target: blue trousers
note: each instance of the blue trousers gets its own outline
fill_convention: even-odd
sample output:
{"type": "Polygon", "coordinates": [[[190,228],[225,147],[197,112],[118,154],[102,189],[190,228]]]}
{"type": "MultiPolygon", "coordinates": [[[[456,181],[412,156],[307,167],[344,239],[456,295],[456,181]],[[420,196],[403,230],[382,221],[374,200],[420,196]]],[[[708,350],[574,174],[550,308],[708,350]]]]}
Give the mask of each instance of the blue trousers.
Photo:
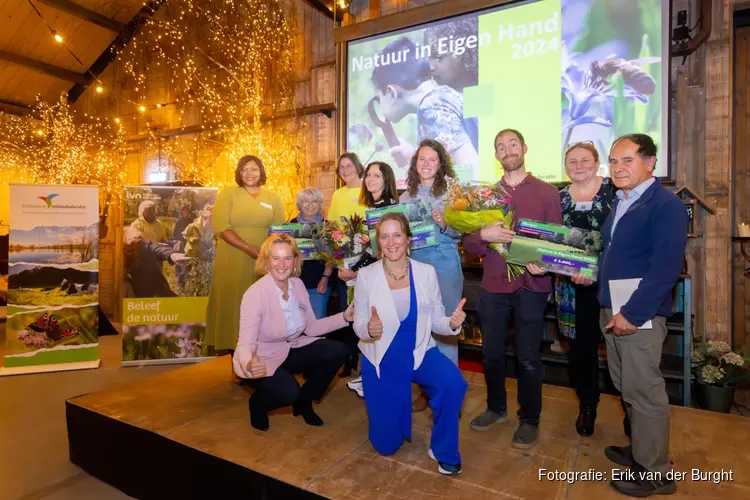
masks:
{"type": "MultiPolygon", "coordinates": [[[[411,381],[421,386],[429,397],[429,404],[433,411],[433,426],[431,440],[431,449],[439,462],[455,465],[462,463],[458,447],[459,414],[468,386],[460,371],[439,349],[431,348],[426,353],[423,361],[417,370],[412,371],[411,381]]],[[[384,376],[381,362],[381,379],[378,378],[374,367],[363,355],[362,360],[362,369],[363,387],[369,420],[369,438],[374,448],[383,455],[392,455],[402,446],[404,439],[411,440],[411,385],[409,380],[405,378],[405,387],[392,387],[394,381],[384,376]],[[398,397],[403,390],[407,391],[406,399],[398,397]]]]}
{"type": "Polygon", "coordinates": [[[330,285],[327,289],[325,294],[319,294],[316,288],[307,289],[312,309],[317,320],[327,317],[327,305],[331,294],[332,288],[330,285]]]}
{"type": "MultiPolygon", "coordinates": [[[[462,298],[463,292],[464,280],[461,263],[456,244],[442,243],[435,246],[414,250],[411,256],[414,260],[431,265],[435,268],[438,279],[438,283],[446,316],[450,316],[462,298]]],[[[438,349],[458,367],[458,336],[445,336],[432,334],[436,341],[438,349]]]]}

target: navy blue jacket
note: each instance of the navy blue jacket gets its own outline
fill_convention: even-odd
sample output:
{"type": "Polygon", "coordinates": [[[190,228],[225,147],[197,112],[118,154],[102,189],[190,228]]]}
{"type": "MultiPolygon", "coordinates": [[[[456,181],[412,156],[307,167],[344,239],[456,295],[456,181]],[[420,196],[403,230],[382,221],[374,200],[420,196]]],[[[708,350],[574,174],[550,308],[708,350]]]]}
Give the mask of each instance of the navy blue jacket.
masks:
{"type": "Polygon", "coordinates": [[[603,248],[599,264],[599,291],[598,296],[601,307],[612,308],[608,281],[619,279],[642,278],[639,287],[620,311],[623,317],[633,325],[639,326],[658,315],[668,317],[672,316],[672,290],[681,273],[687,240],[688,215],[684,203],[675,195],[662,186],[657,179],[628,210],[618,222],[613,237],[611,231],[619,199],[615,201],[610,214],[601,229],[603,248]]]}

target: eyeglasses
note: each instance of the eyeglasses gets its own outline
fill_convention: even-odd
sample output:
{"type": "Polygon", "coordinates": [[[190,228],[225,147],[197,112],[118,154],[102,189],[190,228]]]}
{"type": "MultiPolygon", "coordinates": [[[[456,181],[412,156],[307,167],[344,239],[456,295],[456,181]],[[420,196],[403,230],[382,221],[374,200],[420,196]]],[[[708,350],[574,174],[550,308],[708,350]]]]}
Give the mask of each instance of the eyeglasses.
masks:
{"type": "Polygon", "coordinates": [[[594,145],[593,141],[588,140],[586,141],[582,141],[576,142],[568,146],[566,150],[566,154],[572,150],[578,147],[586,145],[594,146],[594,145]]]}

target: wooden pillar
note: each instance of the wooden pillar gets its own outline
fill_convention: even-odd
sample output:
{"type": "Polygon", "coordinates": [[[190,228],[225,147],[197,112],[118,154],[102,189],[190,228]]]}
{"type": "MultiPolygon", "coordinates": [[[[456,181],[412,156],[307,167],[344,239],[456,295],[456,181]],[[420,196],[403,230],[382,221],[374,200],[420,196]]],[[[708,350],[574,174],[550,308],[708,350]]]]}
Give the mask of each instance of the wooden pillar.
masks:
{"type": "Polygon", "coordinates": [[[379,0],[369,0],[368,19],[374,19],[380,17],[380,13],[381,1],[379,0]]]}
{"type": "Polygon", "coordinates": [[[706,333],[708,338],[731,341],[731,309],[730,305],[731,285],[731,196],[732,169],[731,164],[731,60],[730,55],[732,15],[732,0],[718,0],[713,3],[712,34],[706,45],[706,125],[705,132],[706,170],[705,179],[706,197],[716,210],[713,222],[706,227],[706,333]]]}

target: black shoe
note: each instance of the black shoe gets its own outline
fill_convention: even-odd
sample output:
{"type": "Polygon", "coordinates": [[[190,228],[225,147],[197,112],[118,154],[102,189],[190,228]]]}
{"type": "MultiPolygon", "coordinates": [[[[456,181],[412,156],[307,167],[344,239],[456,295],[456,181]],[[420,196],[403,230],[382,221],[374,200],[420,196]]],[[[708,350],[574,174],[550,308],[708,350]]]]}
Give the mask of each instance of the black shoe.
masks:
{"type": "Polygon", "coordinates": [[[347,366],[346,364],[340,373],[339,372],[339,377],[341,378],[345,378],[350,376],[352,371],[351,367],[347,364],[347,366]]]}
{"type": "Polygon", "coordinates": [[[582,408],[580,411],[575,424],[578,434],[582,436],[591,436],[594,432],[596,416],[597,416],[596,408],[582,408]]]}
{"type": "Polygon", "coordinates": [[[635,463],[632,453],[632,446],[627,446],[623,447],[617,446],[607,446],[605,449],[605,456],[611,461],[619,465],[629,467],[633,467],[635,463]]]}
{"type": "Polygon", "coordinates": [[[301,415],[307,424],[313,426],[322,426],[324,423],[322,419],[315,413],[312,407],[312,402],[302,404],[297,404],[293,405],[293,414],[295,417],[301,415]]]}
{"type": "Polygon", "coordinates": [[[627,496],[643,498],[653,495],[669,495],[674,493],[678,490],[675,481],[666,479],[660,476],[660,474],[649,472],[637,463],[630,470],[631,474],[625,479],[612,480],[610,484],[615,490],[627,496]]]}
{"type": "Polygon", "coordinates": [[[252,427],[258,430],[263,431],[267,431],[270,426],[269,422],[268,413],[256,402],[255,404],[252,396],[249,401],[250,421],[252,427]]]}

